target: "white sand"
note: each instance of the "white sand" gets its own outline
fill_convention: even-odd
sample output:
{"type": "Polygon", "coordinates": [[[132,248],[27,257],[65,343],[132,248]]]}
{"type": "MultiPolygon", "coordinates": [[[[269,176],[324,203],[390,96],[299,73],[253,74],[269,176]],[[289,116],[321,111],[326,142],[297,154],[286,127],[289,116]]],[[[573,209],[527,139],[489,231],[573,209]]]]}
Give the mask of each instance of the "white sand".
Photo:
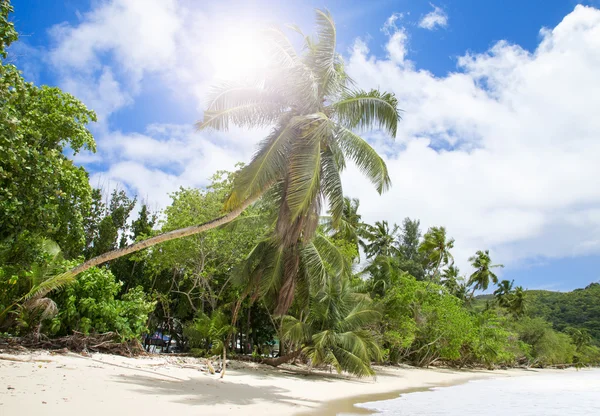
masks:
{"type": "Polygon", "coordinates": [[[231,415],[243,407],[244,414],[263,415],[328,414],[332,406],[324,406],[330,401],[359,396],[416,388],[456,383],[478,378],[525,374],[523,370],[495,371],[463,371],[387,368],[377,368],[377,379],[359,380],[334,374],[304,374],[261,365],[233,362],[222,380],[195,367],[193,359],[177,360],[160,357],[144,358],[129,358],[99,354],[85,357],[74,354],[54,355],[44,352],[16,355],[0,354],[0,416],[59,415],[68,416],[119,415],[231,415]]]}

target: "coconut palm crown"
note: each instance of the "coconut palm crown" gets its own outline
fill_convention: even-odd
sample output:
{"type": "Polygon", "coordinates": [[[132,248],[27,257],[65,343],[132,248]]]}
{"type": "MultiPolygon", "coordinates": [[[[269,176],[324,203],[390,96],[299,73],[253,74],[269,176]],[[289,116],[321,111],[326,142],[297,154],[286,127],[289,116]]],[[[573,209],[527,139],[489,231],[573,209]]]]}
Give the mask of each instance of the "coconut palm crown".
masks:
{"type": "Polygon", "coordinates": [[[344,203],[340,173],[346,167],[346,159],[352,160],[381,193],[391,185],[385,163],[372,147],[353,130],[377,127],[395,137],[400,116],[395,96],[375,90],[365,91],[354,88],[350,77],[346,74],[341,56],[336,51],[336,27],[330,14],[326,11],[316,10],[317,35],[316,39],[304,35],[304,47],[302,53],[297,52],[290,41],[279,28],[270,28],[263,33],[271,64],[258,79],[248,82],[226,82],[214,89],[202,122],[196,124],[199,129],[227,130],[230,126],[249,127],[273,126],[271,133],[261,143],[251,162],[240,171],[225,208],[230,211],[274,186],[279,204],[279,212],[276,231],[284,246],[294,244],[299,238],[310,239],[316,228],[322,204],[326,199],[334,223],[338,223],[343,213],[344,203]]]}

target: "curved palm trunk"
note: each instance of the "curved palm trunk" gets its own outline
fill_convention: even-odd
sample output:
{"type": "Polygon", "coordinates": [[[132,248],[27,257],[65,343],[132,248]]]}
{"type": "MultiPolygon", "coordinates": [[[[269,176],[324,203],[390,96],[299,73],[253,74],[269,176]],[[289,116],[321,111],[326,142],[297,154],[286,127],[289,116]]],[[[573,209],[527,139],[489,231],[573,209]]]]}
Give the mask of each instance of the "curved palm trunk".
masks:
{"type": "Polygon", "coordinates": [[[261,364],[262,363],[276,367],[280,365],[288,362],[291,361],[299,356],[302,351],[302,348],[301,348],[286,355],[285,355],[275,358],[264,358],[261,360],[261,364]]]}
{"type": "Polygon", "coordinates": [[[258,200],[263,195],[260,194],[246,200],[237,208],[222,216],[207,222],[197,225],[167,232],[136,243],[129,245],[125,247],[107,252],[88,260],[68,272],[76,275],[90,268],[121,257],[144,249],[167,241],[185,237],[207,231],[232,221],[236,218],[249,206],[258,200]]]}

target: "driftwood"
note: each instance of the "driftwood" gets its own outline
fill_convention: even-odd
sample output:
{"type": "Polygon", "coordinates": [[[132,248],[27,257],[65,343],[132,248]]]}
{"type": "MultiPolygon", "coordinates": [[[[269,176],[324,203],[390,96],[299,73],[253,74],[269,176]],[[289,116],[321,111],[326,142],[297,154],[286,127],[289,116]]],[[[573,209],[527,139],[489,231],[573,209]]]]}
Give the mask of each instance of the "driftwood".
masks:
{"type": "Polygon", "coordinates": [[[49,338],[45,336],[35,337],[8,338],[0,339],[0,348],[16,350],[22,350],[23,348],[34,349],[59,350],[77,352],[99,352],[127,356],[147,355],[139,340],[133,340],[126,342],[122,342],[118,334],[113,332],[87,335],[79,332],[74,332],[73,335],[55,338],[49,338]]]}

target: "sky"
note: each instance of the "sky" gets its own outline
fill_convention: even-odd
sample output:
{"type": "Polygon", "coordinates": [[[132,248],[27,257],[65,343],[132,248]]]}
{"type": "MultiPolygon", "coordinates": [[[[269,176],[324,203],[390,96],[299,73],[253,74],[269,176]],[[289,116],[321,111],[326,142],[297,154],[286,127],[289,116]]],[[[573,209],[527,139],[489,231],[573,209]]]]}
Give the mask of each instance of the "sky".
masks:
{"type": "Polygon", "coordinates": [[[22,38],[10,48],[12,58],[30,82],[58,86],[72,93],[97,112],[99,121],[91,126],[99,151],[79,154],[73,157],[90,172],[90,184],[108,189],[119,187],[159,209],[170,203],[169,193],[181,187],[204,187],[216,169],[233,169],[237,161],[248,162],[266,130],[195,131],[193,124],[200,119],[209,87],[219,80],[261,68],[261,58],[251,34],[261,25],[295,23],[306,33],[314,33],[314,8],[328,8],[337,23],[338,48],[354,81],[363,89],[378,88],[396,93],[403,116],[396,139],[376,130],[363,135],[386,159],[393,187],[382,196],[352,167],[343,173],[344,193],[361,201],[360,212],[367,223],[383,219],[400,224],[405,217],[419,218],[424,232],[428,227],[443,225],[456,241],[454,257],[462,272],[469,273],[468,257],[480,249],[489,249],[494,262],[506,265],[498,274],[528,289],[570,290],[600,280],[600,32],[600,1],[542,0],[348,1],[308,1],[286,2],[264,0],[211,2],[184,0],[13,0],[15,11],[12,18],[22,38]]]}

